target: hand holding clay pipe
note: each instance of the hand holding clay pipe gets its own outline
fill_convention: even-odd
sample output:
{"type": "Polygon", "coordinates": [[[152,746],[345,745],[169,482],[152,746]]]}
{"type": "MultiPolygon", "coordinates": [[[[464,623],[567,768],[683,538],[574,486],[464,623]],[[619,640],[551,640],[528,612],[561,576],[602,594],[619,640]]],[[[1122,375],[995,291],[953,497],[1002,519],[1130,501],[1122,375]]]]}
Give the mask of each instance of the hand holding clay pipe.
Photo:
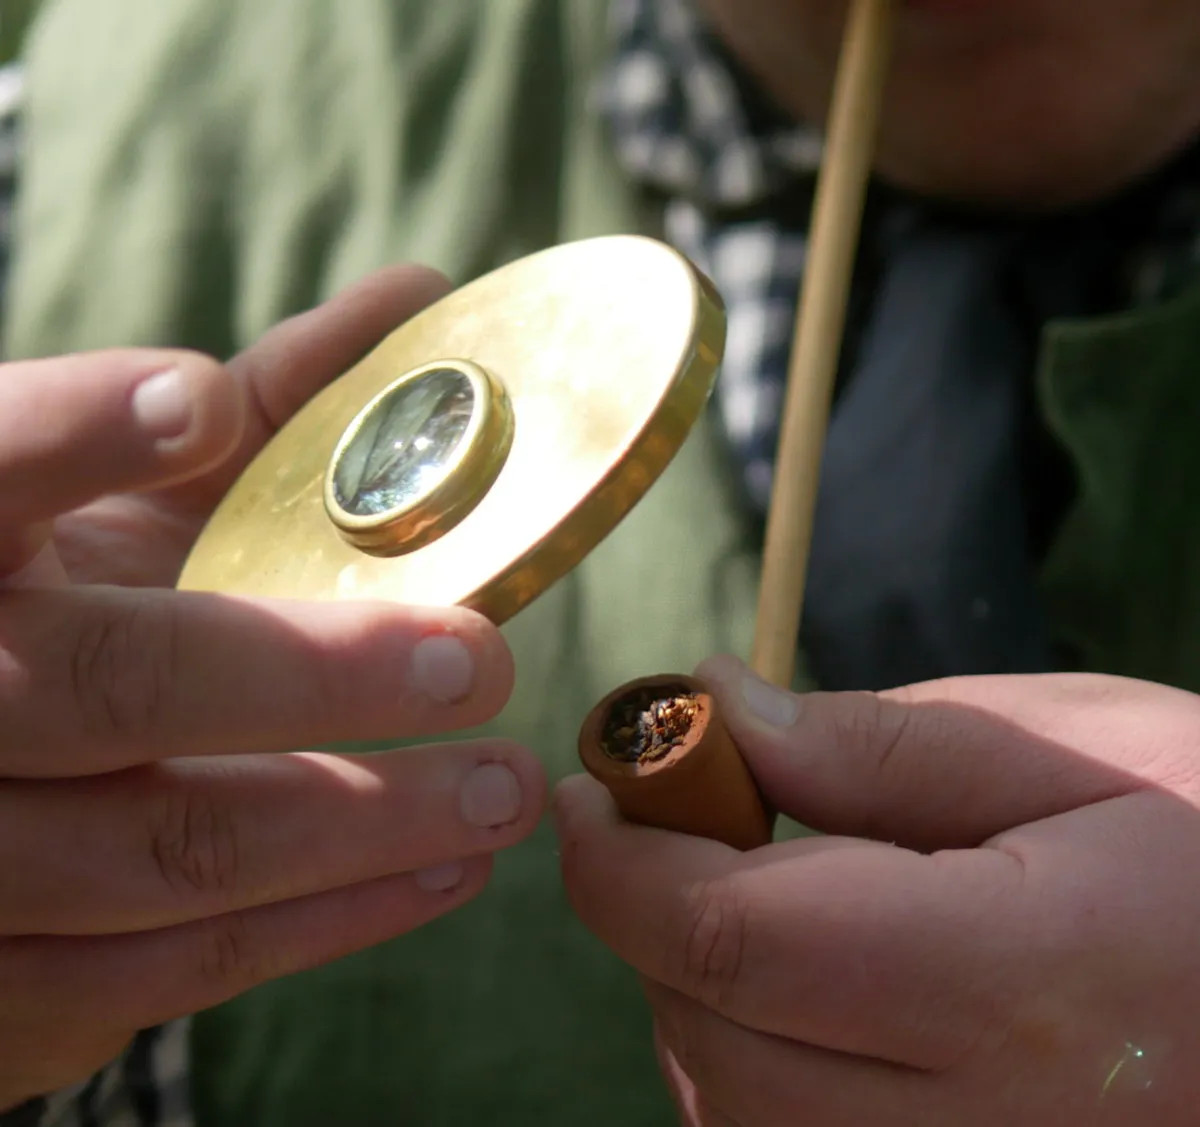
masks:
{"type": "Polygon", "coordinates": [[[556,800],[566,890],[583,923],[642,975],[656,1021],[661,1059],[687,1127],[1086,1127],[1182,1127],[1195,1123],[1200,1094],[1200,959],[1200,904],[1195,875],[1200,868],[1200,697],[1162,686],[1110,677],[1070,675],[961,678],[882,693],[788,695],[760,681],[732,658],[706,662],[699,670],[768,803],[825,835],[742,852],[708,839],[634,825],[621,818],[609,791],[586,776],[563,783],[556,800]]]}
{"type": "Polygon", "coordinates": [[[889,0],[855,0],[814,220],[767,537],[753,665],[761,680],[729,658],[704,664],[697,683],[674,678],[627,686],[597,708],[583,728],[580,751],[591,775],[563,784],[556,799],[563,874],[570,899],[585,924],[643,976],[656,1021],[660,1059],[686,1127],[844,1127],[1184,1127],[1197,1121],[1200,989],[1200,903],[1193,875],[1200,862],[1200,697],[1137,681],[1077,676],[966,678],[881,694],[791,695],[771,685],[789,685],[822,440],[885,43],[889,0]],[[829,836],[767,845],[766,804],[829,836]]]}

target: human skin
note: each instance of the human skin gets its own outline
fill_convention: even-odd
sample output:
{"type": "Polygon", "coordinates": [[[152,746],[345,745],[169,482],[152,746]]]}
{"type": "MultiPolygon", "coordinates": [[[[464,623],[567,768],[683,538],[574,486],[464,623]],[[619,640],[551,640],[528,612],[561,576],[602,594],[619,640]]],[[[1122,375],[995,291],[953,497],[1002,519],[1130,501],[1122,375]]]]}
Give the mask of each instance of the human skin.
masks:
{"type": "MultiPolygon", "coordinates": [[[[1151,171],[1200,133],[1200,7],[1191,0],[897,0],[894,50],[877,151],[877,168],[884,178],[922,194],[1005,208],[1044,210],[1101,197],[1151,171]]],[[[847,0],[699,0],[724,39],[784,108],[805,121],[824,122],[846,14],[847,0]]]]}
{"type": "Polygon", "coordinates": [[[431,271],[398,268],[374,275],[326,305],[280,326],[226,365],[189,352],[122,350],[0,366],[0,999],[0,1110],[83,1079],[115,1057],[138,1029],[201,1010],[264,981],[307,968],[408,931],[468,901],[486,885],[492,854],[531,832],[543,807],[543,770],[529,751],[502,741],[461,742],[359,758],[279,751],[345,740],[399,740],[474,726],[500,711],[512,687],[512,658],[495,627],[466,610],[245,600],[171,590],[187,549],[236,474],[293,411],[445,287],[431,271]]]}
{"type": "Polygon", "coordinates": [[[962,678],[882,693],[787,695],[756,680],[735,660],[722,657],[701,667],[769,804],[825,834],[740,853],[714,842],[621,823],[605,790],[586,776],[563,783],[556,797],[564,878],[571,901],[585,924],[642,975],[658,1031],[662,1063],[687,1127],[1063,1127],[1187,1127],[1200,1100],[1200,966],[1194,954],[1200,941],[1200,696],[1113,677],[1066,675],[962,678]]]}

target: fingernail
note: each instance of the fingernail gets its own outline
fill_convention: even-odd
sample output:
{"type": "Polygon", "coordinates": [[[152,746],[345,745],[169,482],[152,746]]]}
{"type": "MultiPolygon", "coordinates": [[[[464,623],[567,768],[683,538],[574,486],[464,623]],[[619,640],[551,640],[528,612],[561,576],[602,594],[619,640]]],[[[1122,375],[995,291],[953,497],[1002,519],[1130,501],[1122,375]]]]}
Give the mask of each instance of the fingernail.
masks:
{"type": "Polygon", "coordinates": [[[752,673],[747,673],[744,677],[742,687],[743,702],[750,713],[767,726],[775,728],[789,728],[798,720],[800,709],[799,698],[762,680],[752,673]]]}
{"type": "Polygon", "coordinates": [[[469,696],[474,676],[474,663],[470,651],[461,640],[449,633],[426,637],[416,645],[412,654],[412,685],[418,691],[436,701],[443,703],[456,703],[469,696]]]}
{"type": "Polygon", "coordinates": [[[467,823],[480,829],[493,829],[508,825],[516,821],[521,812],[522,798],[520,785],[514,772],[502,763],[488,763],[477,768],[467,777],[460,794],[461,813],[467,823]]]}
{"type": "Polygon", "coordinates": [[[415,875],[416,883],[422,890],[435,893],[452,891],[462,883],[464,876],[464,866],[459,862],[450,862],[438,866],[418,871],[415,875]]]}
{"type": "Polygon", "coordinates": [[[135,419],[141,428],[156,439],[177,439],[185,434],[191,423],[194,404],[179,370],[171,370],[150,376],[139,384],[133,392],[132,407],[135,419]]]}

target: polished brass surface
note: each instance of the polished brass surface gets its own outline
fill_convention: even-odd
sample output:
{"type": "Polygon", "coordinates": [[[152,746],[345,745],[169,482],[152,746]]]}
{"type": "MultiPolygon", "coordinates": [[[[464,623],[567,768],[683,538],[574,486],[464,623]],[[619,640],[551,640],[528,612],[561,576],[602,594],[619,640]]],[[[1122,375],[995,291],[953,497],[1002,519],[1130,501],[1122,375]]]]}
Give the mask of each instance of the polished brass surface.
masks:
{"type": "MultiPolygon", "coordinates": [[[[379,392],[351,422],[336,446],[326,472],[323,493],[326,512],[345,540],[368,554],[391,558],[417,549],[445,534],[474,508],[493,485],[511,449],[514,417],[508,396],[500,382],[477,365],[465,360],[438,360],[408,372],[379,392]],[[469,391],[470,410],[449,449],[428,454],[430,421],[418,415],[425,428],[402,434],[402,441],[387,444],[391,457],[380,464],[372,457],[380,426],[386,426],[398,401],[402,407],[426,390],[427,407],[459,407],[461,402],[447,401],[446,375],[469,391]],[[353,479],[360,490],[363,476],[374,470],[383,479],[398,462],[407,469],[401,479],[404,484],[417,478],[396,504],[387,506],[382,512],[365,514],[351,511],[340,487],[350,456],[357,455],[353,479]],[[429,480],[422,485],[422,472],[429,480]]],[[[459,422],[463,412],[455,410],[454,423],[459,422]]],[[[443,409],[442,421],[451,413],[443,409]]]]}
{"type": "Polygon", "coordinates": [[[724,344],[724,315],[717,293],[683,256],[654,240],[624,235],[569,244],[519,260],[452,293],[394,331],[367,357],[305,406],[263,450],[215,511],[186,565],[179,586],[247,595],[327,600],[379,598],[421,605],[467,605],[499,623],[509,618],[582,560],[643,496],[683,443],[710,392],[724,344]],[[512,445],[489,490],[459,522],[415,551],[391,558],[368,554],[344,539],[326,509],[326,473],[345,431],[371,401],[407,371],[445,362],[460,357],[494,378],[511,403],[512,445]]]}

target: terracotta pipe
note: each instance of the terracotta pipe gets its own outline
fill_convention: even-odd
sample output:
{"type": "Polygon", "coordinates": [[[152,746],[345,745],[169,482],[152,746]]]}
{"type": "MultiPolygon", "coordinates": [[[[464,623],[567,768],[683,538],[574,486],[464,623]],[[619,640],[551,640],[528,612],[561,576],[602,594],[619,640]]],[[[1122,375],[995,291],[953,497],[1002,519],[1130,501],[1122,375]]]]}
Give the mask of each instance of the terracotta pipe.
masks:
{"type": "Polygon", "coordinates": [[[632,822],[713,839],[744,851],[770,843],[774,825],[754,782],[721,717],[717,703],[700,680],[686,675],[665,674],[631,681],[610,693],[587,715],[579,735],[579,753],[587,772],[607,787],[624,817],[632,822]]]}

